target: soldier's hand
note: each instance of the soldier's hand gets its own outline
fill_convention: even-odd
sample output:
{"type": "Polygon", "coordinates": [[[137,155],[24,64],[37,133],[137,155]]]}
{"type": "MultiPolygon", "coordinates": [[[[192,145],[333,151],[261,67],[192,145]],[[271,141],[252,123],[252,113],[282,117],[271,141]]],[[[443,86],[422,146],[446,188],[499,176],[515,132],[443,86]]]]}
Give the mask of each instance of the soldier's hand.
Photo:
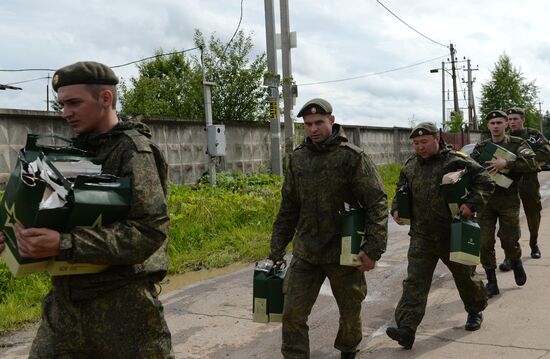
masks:
{"type": "Polygon", "coordinates": [[[14,225],[19,254],[23,257],[34,258],[40,258],[54,256],[58,255],[60,252],[60,233],[51,229],[43,228],[30,228],[26,229],[18,223],[14,225]]]}
{"type": "Polygon", "coordinates": [[[501,158],[494,158],[490,160],[485,162],[486,163],[490,165],[486,168],[490,174],[494,174],[499,171],[505,168],[507,163],[505,159],[501,158]]]}
{"type": "Polygon", "coordinates": [[[396,223],[400,225],[404,225],[405,224],[400,218],[397,210],[396,210],[392,213],[392,217],[396,223]]]}
{"type": "Polygon", "coordinates": [[[460,207],[459,209],[459,213],[462,217],[466,219],[470,219],[473,218],[473,212],[467,204],[463,203],[460,207]]]}
{"type": "Polygon", "coordinates": [[[361,262],[362,264],[355,267],[359,269],[359,270],[363,272],[365,271],[369,271],[375,268],[376,261],[372,260],[368,256],[365,252],[361,250],[358,254],[357,257],[361,262]]]}
{"type": "Polygon", "coordinates": [[[3,232],[0,232],[0,253],[2,253],[5,248],[5,236],[3,232]]]}

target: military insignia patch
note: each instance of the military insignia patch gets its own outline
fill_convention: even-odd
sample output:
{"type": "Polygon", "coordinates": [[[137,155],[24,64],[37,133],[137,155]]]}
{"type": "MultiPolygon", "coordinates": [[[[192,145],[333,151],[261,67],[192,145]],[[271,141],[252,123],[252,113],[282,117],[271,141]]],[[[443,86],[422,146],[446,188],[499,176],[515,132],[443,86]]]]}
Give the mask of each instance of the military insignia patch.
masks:
{"type": "Polygon", "coordinates": [[[315,114],[317,111],[315,106],[313,106],[310,111],[311,111],[312,114],[315,114]]]}
{"type": "Polygon", "coordinates": [[[534,154],[533,151],[529,148],[522,148],[519,152],[520,155],[525,156],[533,155],[534,154]]]}
{"type": "Polygon", "coordinates": [[[419,135],[423,135],[423,131],[421,130],[419,130],[418,133],[419,135]]]}
{"type": "Polygon", "coordinates": [[[53,76],[52,81],[52,85],[55,86],[56,86],[59,80],[59,74],[58,76],[57,74],[53,76]]]}

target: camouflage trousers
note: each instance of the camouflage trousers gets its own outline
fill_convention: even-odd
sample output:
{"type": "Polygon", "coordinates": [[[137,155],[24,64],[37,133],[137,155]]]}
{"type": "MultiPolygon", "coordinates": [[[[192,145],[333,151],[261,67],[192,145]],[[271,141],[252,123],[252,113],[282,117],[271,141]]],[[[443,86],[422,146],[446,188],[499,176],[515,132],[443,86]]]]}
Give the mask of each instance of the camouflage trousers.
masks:
{"type": "Polygon", "coordinates": [[[530,234],[530,242],[537,243],[539,229],[541,218],[541,212],[542,208],[540,192],[540,186],[537,173],[524,174],[519,183],[519,193],[527,221],[530,234]]]}
{"type": "Polygon", "coordinates": [[[54,288],[46,297],[42,306],[42,320],[32,346],[29,358],[83,359],[90,358],[111,358],[115,359],[132,358],[175,358],[172,349],[170,332],[164,319],[163,306],[157,297],[157,293],[153,283],[142,281],[136,281],[92,299],[72,302],[64,291],[54,288]]]}
{"type": "Polygon", "coordinates": [[[460,296],[467,312],[480,312],[487,307],[487,296],[482,280],[474,278],[475,267],[457,263],[449,260],[450,240],[444,241],[433,241],[412,237],[408,253],[408,272],[407,277],[403,282],[403,293],[395,312],[395,319],[398,327],[408,327],[415,331],[425,315],[426,305],[434,271],[439,260],[443,262],[451,272],[460,296]]]}
{"type": "Polygon", "coordinates": [[[333,346],[343,352],[354,352],[362,339],[361,304],[367,293],[366,281],[363,273],[354,267],[335,264],[312,264],[294,256],[289,267],[289,272],[285,280],[285,300],[282,323],[282,353],[284,358],[301,359],[309,358],[310,353],[307,321],[325,278],[329,279],[332,291],[338,305],[340,316],[338,332],[333,346]]]}
{"type": "Polygon", "coordinates": [[[519,242],[521,232],[519,222],[519,216],[520,200],[517,192],[513,191],[509,193],[496,193],[492,195],[486,206],[478,215],[478,221],[480,228],[480,261],[484,268],[491,269],[495,269],[497,265],[495,247],[496,242],[495,235],[497,219],[499,228],[497,234],[499,238],[506,257],[512,260],[519,260],[521,257],[521,248],[519,242]]]}

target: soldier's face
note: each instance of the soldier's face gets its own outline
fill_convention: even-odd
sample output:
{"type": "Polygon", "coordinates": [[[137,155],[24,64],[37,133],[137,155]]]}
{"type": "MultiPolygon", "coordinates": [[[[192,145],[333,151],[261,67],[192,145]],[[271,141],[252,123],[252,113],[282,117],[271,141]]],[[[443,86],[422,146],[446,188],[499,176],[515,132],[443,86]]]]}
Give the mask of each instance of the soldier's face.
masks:
{"type": "Polygon", "coordinates": [[[521,115],[517,114],[510,114],[506,117],[508,117],[508,122],[511,130],[514,131],[522,130],[524,128],[524,124],[525,120],[524,119],[521,115]]]}
{"type": "Polygon", "coordinates": [[[65,86],[58,89],[58,101],[63,107],[63,111],[62,116],[67,122],[71,128],[76,134],[89,133],[100,133],[110,105],[105,103],[101,95],[97,98],[91,93],[85,85],[78,84],[65,86]]]}
{"type": "Polygon", "coordinates": [[[306,135],[311,139],[313,143],[320,143],[327,139],[332,133],[332,127],[334,123],[335,118],[331,115],[319,114],[308,114],[303,117],[304,123],[304,127],[306,135]]]}
{"type": "Polygon", "coordinates": [[[439,152],[439,135],[427,134],[429,135],[425,135],[419,136],[413,138],[413,143],[416,154],[424,159],[430,158],[434,155],[439,152]]]}
{"type": "Polygon", "coordinates": [[[500,117],[491,119],[487,122],[487,126],[492,136],[496,136],[499,137],[505,134],[505,130],[508,124],[508,123],[507,119],[500,117]]]}

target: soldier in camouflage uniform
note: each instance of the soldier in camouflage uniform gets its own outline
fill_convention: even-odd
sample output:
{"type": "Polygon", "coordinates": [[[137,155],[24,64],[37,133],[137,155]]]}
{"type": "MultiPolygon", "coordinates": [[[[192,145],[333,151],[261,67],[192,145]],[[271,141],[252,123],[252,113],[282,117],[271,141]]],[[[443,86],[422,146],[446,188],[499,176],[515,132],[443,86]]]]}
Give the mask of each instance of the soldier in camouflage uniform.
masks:
{"type": "Polygon", "coordinates": [[[280,210],[276,219],[272,233],[270,258],[277,262],[282,261],[286,246],[294,239],[292,260],[290,264],[285,286],[285,302],[282,321],[282,353],[285,358],[309,358],[310,353],[307,320],[324,280],[328,276],[340,313],[339,329],[334,345],[341,353],[341,358],[355,358],[358,346],[362,338],[361,305],[368,291],[363,271],[372,269],[385,250],[387,238],[387,201],[382,182],[373,161],[359,148],[347,142],[341,127],[335,123],[331,105],[324,99],[314,99],[304,104],[297,117],[303,117],[306,136],[305,141],[288,156],[280,210]],[[359,267],[340,265],[342,214],[346,203],[363,207],[365,211],[365,238],[358,256],[362,263],[359,267]]]}
{"type": "MultiPolygon", "coordinates": [[[[388,336],[407,349],[411,349],[415,339],[415,333],[424,316],[429,292],[435,267],[440,259],[448,267],[452,274],[460,296],[468,314],[465,329],[471,331],[479,330],[483,318],[482,311],[487,307],[487,298],[482,281],[474,277],[475,267],[450,261],[450,238],[453,215],[439,188],[444,174],[465,169],[472,179],[472,184],[469,194],[460,206],[459,211],[462,217],[469,219],[477,212],[482,209],[494,188],[494,184],[489,175],[482,167],[462,153],[453,151],[441,146],[439,133],[435,124],[428,122],[422,122],[411,131],[415,152],[406,162],[400,173],[397,189],[407,188],[411,199],[411,225],[409,233],[411,240],[408,256],[408,276],[403,282],[403,293],[395,312],[396,327],[389,327],[386,332],[388,336]]],[[[404,224],[399,214],[397,201],[394,197],[392,204],[392,216],[398,224],[404,224]]]]}
{"type": "MultiPolygon", "coordinates": [[[[531,251],[531,257],[537,259],[541,257],[541,253],[538,244],[538,234],[541,218],[542,204],[541,206],[540,186],[537,173],[540,169],[536,172],[527,173],[523,174],[519,182],[519,193],[527,220],[530,234],[530,239],[529,243],[531,251]]],[[[515,107],[506,111],[509,123],[510,131],[510,135],[522,138],[527,141],[535,153],[538,164],[543,164],[550,161],[550,145],[547,139],[538,130],[524,127],[525,121],[525,115],[523,109],[515,107]]],[[[505,261],[498,267],[505,272],[511,270],[511,260],[505,257],[505,261]]]]}
{"type": "Polygon", "coordinates": [[[108,66],[93,62],[80,62],[59,69],[53,76],[53,89],[58,92],[58,100],[64,107],[63,116],[75,133],[102,160],[102,173],[131,178],[132,194],[129,214],[126,220],[100,227],[77,227],[68,233],[61,233],[45,228],[16,228],[16,234],[21,255],[35,258],[57,256],[70,262],[80,262],[109,265],[108,269],[102,273],[52,277],[52,289],[43,302],[41,323],[31,349],[29,358],[173,358],[170,333],[165,321],[156,286],[167,272],[167,232],[168,220],[166,193],[167,165],[157,147],[150,140],[151,135],[147,126],[137,121],[120,122],[115,110],[117,77],[108,66]]]}
{"type": "Polygon", "coordinates": [[[486,290],[489,297],[499,294],[499,290],[496,275],[495,234],[496,224],[498,219],[499,229],[497,235],[500,239],[506,257],[510,259],[516,283],[520,286],[526,283],[527,277],[521,261],[521,248],[519,242],[520,234],[519,216],[520,200],[518,194],[518,182],[523,174],[535,172],[537,167],[534,153],[527,142],[521,138],[507,135],[505,131],[508,124],[506,113],[497,110],[489,113],[486,117],[487,126],[492,137],[477,144],[471,155],[474,160],[478,161],[486,145],[491,142],[500,146],[517,156],[515,160],[511,160],[495,157],[491,160],[481,164],[487,167],[491,175],[499,177],[498,171],[514,181],[508,187],[498,180],[495,190],[484,210],[480,212],[478,217],[481,233],[481,263],[485,269],[487,280],[486,290]]]}

